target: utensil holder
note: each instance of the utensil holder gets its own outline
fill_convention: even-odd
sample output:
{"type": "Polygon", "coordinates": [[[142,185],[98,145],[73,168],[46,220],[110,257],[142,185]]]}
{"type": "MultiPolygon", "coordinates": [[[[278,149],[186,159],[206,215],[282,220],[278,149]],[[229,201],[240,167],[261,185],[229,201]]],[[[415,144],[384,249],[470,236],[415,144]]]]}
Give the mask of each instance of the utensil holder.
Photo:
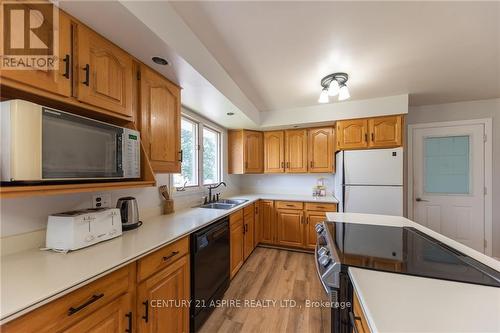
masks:
{"type": "Polygon", "coordinates": [[[165,214],[170,214],[174,212],[174,201],[171,199],[164,201],[163,212],[165,214]]]}

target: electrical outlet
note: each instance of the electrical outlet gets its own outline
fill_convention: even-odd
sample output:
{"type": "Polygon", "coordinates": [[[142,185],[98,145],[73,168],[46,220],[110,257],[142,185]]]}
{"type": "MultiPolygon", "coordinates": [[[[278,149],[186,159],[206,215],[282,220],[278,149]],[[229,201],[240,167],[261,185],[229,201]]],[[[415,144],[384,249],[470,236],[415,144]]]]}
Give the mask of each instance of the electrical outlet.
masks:
{"type": "Polygon", "coordinates": [[[111,196],[109,193],[103,194],[105,193],[100,193],[102,194],[97,194],[92,196],[92,207],[95,208],[99,208],[103,207],[105,208],[110,207],[111,201],[111,196]]]}

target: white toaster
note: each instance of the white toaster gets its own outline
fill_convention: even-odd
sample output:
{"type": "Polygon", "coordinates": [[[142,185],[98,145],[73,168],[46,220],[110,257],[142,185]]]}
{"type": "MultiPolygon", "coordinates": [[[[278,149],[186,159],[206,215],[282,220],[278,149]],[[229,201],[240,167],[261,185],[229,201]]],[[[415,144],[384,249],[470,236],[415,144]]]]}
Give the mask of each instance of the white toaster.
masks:
{"type": "Polygon", "coordinates": [[[122,235],[122,226],[120,210],[116,208],[96,208],[94,209],[88,209],[66,212],[50,215],[48,219],[48,223],[46,235],[46,248],[64,252],[82,248],[122,235]]]}

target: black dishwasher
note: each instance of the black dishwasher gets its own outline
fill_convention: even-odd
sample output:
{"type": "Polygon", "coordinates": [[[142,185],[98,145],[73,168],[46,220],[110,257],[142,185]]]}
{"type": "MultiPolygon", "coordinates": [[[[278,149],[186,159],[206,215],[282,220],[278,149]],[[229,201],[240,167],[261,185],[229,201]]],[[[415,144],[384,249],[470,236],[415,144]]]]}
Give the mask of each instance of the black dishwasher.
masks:
{"type": "Polygon", "coordinates": [[[202,229],[191,234],[190,242],[191,250],[191,297],[190,320],[190,330],[195,333],[203,324],[214,309],[213,303],[222,298],[229,285],[230,269],[229,225],[229,218],[225,217],[202,229]]]}

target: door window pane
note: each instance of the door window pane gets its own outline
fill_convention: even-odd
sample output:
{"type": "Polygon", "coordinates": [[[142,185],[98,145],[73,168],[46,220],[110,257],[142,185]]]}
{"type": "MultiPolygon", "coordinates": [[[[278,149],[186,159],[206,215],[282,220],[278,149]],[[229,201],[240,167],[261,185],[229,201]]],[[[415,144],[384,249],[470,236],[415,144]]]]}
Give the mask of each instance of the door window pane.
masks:
{"type": "Polygon", "coordinates": [[[186,184],[186,186],[198,186],[197,151],[196,149],[197,145],[197,124],[189,119],[183,118],[181,120],[181,146],[183,157],[181,167],[181,174],[174,174],[174,186],[178,187],[186,184]]]}
{"type": "Polygon", "coordinates": [[[203,130],[203,185],[218,183],[220,180],[220,133],[209,128],[204,127],[203,130]]]}
{"type": "Polygon", "coordinates": [[[469,136],[451,136],[447,137],[432,137],[424,138],[424,189],[426,193],[469,194],[470,178],[470,168],[469,161],[470,159],[469,136]]]}

